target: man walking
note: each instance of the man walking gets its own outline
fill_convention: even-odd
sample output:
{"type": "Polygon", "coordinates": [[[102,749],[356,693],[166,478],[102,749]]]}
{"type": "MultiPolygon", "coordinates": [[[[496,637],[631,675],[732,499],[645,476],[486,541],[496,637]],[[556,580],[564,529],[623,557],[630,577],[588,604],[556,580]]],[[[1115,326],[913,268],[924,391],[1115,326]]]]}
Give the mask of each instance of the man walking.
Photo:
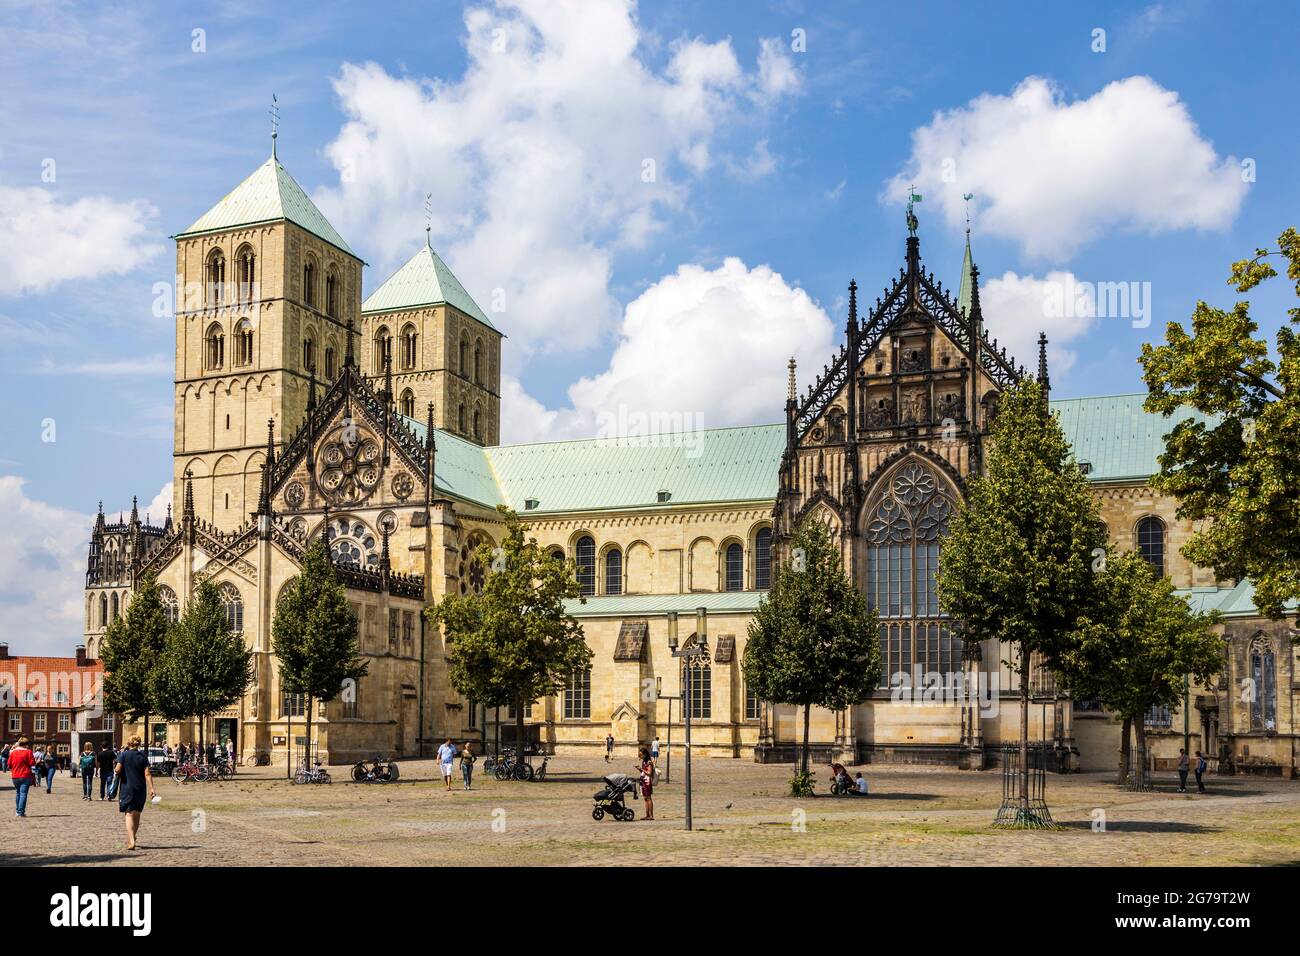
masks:
{"type": "Polygon", "coordinates": [[[25,818],[28,793],[34,782],[34,755],[27,747],[28,740],[21,735],[9,754],[8,767],[16,793],[16,817],[25,818]]]}
{"type": "Polygon", "coordinates": [[[1196,760],[1195,769],[1195,775],[1198,793],[1205,793],[1206,791],[1203,782],[1202,777],[1207,767],[1207,761],[1203,754],[1199,750],[1195,752],[1196,760]]]}
{"type": "Polygon", "coordinates": [[[87,742],[82,753],[78,759],[77,768],[81,774],[83,786],[83,800],[90,802],[93,798],[93,783],[96,764],[96,757],[93,751],[93,743],[87,742]]]}
{"type": "Polygon", "coordinates": [[[140,751],[140,737],[134,735],[118,758],[114,771],[119,777],[119,809],[125,816],[128,850],[135,850],[140,818],[146,798],[145,792],[147,786],[149,798],[156,797],[156,791],[146,754],[140,751]]]}
{"type": "Polygon", "coordinates": [[[656,734],[651,743],[650,751],[651,753],[651,759],[657,764],[660,754],[660,740],[657,734],[656,734]]]}
{"type": "Polygon", "coordinates": [[[451,782],[453,765],[456,754],[456,749],[450,738],[446,738],[444,742],[438,749],[437,754],[440,770],[443,776],[447,792],[451,792],[452,788],[451,782]]]}
{"type": "Polygon", "coordinates": [[[605,762],[609,763],[613,754],[615,740],[611,734],[607,734],[605,741],[605,762]]]}
{"type": "Polygon", "coordinates": [[[106,800],[106,794],[111,788],[115,758],[113,750],[109,743],[105,742],[101,746],[101,750],[97,756],[100,784],[100,801],[106,800]]]}
{"type": "Polygon", "coordinates": [[[1186,793],[1186,783],[1189,770],[1189,759],[1186,753],[1185,749],[1180,748],[1177,768],[1178,770],[1179,782],[1178,793],[1186,793]]]}

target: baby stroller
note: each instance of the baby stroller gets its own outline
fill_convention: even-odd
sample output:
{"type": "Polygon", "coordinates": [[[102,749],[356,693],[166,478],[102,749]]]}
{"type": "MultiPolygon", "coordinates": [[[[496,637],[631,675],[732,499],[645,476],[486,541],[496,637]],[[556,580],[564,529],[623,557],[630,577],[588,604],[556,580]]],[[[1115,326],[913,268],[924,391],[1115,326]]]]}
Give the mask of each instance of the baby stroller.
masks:
{"type": "Polygon", "coordinates": [[[595,805],[592,811],[593,819],[600,822],[608,812],[614,819],[630,823],[635,817],[635,811],[630,807],[625,806],[624,795],[630,792],[636,797],[636,786],[634,781],[624,774],[616,773],[603,777],[606,787],[594,794],[595,805]]]}

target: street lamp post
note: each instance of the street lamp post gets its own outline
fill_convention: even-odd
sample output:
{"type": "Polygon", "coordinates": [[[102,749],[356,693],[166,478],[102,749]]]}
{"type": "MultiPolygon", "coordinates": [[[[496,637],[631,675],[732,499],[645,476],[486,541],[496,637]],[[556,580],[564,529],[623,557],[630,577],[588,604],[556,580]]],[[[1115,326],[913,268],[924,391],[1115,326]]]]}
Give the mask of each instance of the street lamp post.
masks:
{"type": "Polygon", "coordinates": [[[692,791],[691,774],[692,764],[691,741],[691,677],[693,658],[708,658],[707,633],[707,608],[699,607],[696,611],[696,635],[693,645],[679,649],[677,612],[668,612],[669,649],[673,657],[684,659],[685,683],[682,694],[685,731],[686,768],[685,773],[685,805],[686,827],[688,831],[693,829],[692,812],[692,791]]]}
{"type": "MultiPolygon", "coordinates": [[[[662,676],[656,676],[656,700],[666,700],[668,704],[668,720],[665,762],[664,783],[670,783],[672,742],[671,736],[672,732],[672,705],[674,700],[679,700],[680,696],[662,695],[662,676]]],[[[656,715],[656,728],[657,726],[657,713],[656,715]]]]}

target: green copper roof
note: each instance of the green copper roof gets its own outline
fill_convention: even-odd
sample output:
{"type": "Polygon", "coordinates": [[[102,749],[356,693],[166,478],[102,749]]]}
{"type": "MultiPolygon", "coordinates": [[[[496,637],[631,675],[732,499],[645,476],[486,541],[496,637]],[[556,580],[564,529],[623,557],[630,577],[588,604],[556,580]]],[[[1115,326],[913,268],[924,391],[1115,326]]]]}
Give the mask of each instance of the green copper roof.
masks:
{"type": "Polygon", "coordinates": [[[1158,472],[1158,456],[1163,452],[1164,438],[1178,422],[1190,417],[1204,417],[1189,409],[1181,409],[1169,418],[1143,411],[1144,393],[1051,401],[1051,406],[1072,446],[1077,461],[1091,463],[1089,479],[1093,481],[1144,479],[1158,472]]]}
{"type": "Polygon", "coordinates": [[[683,616],[681,627],[684,636],[692,632],[695,624],[693,613],[698,607],[705,607],[711,613],[753,613],[766,595],[766,591],[739,591],[735,592],[603,596],[587,597],[584,604],[573,598],[565,602],[565,611],[576,618],[607,617],[633,617],[664,614],[670,611],[676,611],[683,616]]]}
{"type": "Polygon", "coordinates": [[[356,259],[356,255],[273,154],[269,159],[188,228],[174,238],[287,219],[356,259]]]}
{"type": "Polygon", "coordinates": [[[972,271],[973,265],[970,243],[969,228],[967,233],[959,286],[957,304],[963,314],[969,316],[971,304],[973,281],[972,271]]]}
{"type": "Polygon", "coordinates": [[[402,310],[445,303],[474,318],[493,330],[498,331],[441,258],[426,244],[363,302],[362,311],[368,313],[402,310]]]}
{"type": "MultiPolygon", "coordinates": [[[[484,449],[480,446],[439,429],[435,429],[436,454],[435,459],[435,487],[444,493],[492,507],[505,502],[501,495],[484,449]]],[[[423,442],[427,434],[427,425],[408,418],[405,423],[423,442]]]]}
{"type": "MultiPolygon", "coordinates": [[[[1198,587],[1182,589],[1175,589],[1174,593],[1187,599],[1193,610],[1197,612],[1216,610],[1225,617],[1256,617],[1259,613],[1254,603],[1254,586],[1249,580],[1243,580],[1234,586],[1226,588],[1210,587],[1198,587]]],[[[1284,608],[1287,613],[1295,613],[1299,604],[1293,600],[1285,603],[1284,608]]]]}

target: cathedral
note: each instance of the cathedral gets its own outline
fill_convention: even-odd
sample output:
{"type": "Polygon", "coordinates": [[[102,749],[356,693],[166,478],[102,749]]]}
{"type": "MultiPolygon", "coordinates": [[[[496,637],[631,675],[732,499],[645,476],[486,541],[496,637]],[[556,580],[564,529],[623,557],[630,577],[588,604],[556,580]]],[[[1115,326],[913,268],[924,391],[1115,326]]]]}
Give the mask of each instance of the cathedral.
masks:
{"type": "MultiPolygon", "coordinates": [[[[421,612],[444,595],[478,590],[486,576],[474,548],[502,537],[498,504],[515,509],[546,550],[573,563],[586,599],[570,603],[595,657],[560,693],[525,708],[527,734],[556,753],[595,752],[612,733],[621,750],[652,739],[682,741],[682,707],[691,710],[694,749],[707,757],[792,761],[803,718],[792,706],[758,700],[745,685],[742,668],[749,622],[772,581],[773,558],[798,522],[812,515],[839,540],[847,572],[878,612],[884,665],[876,693],[842,712],[812,712],[812,745],[822,758],[987,768],[1018,735],[1017,685],[997,645],[968,643],[938,606],[934,585],[941,538],[968,476],[979,472],[999,392],[1028,374],[1049,385],[1044,338],[1033,374],[987,335],[969,239],[955,294],[924,268],[912,216],[900,270],[872,303],[850,283],[843,346],[800,388],[792,360],[782,421],[690,433],[501,446],[501,332],[425,239],[402,267],[363,299],[363,262],[278,161],[272,157],[175,239],[177,280],[173,478],[178,506],[160,527],[132,515],[93,525],[86,580],[85,642],[92,657],[142,575],[155,575],[173,619],[201,579],[216,582],[230,621],[254,653],[254,677],[241,701],[207,721],[206,737],[233,740],[241,759],[284,763],[302,743],[305,700],[281,688],[270,635],[277,602],[314,536],[325,536],[355,615],[368,672],[353,695],[317,705],[312,730],[324,761],[428,754],[440,739],[511,741],[514,716],[464,698],[449,685],[445,639],[421,612]],[[668,639],[680,616],[683,638],[708,647],[692,664],[689,693],[668,639]]],[[[1149,482],[1171,422],[1142,411],[1143,394],[1051,401],[1092,485],[1111,541],[1152,561],[1199,608],[1220,610],[1228,640],[1222,676],[1212,687],[1191,687],[1183,706],[1146,715],[1154,762],[1166,767],[1187,738],[1224,770],[1293,775],[1300,762],[1300,661],[1285,625],[1257,615],[1249,582],[1220,582],[1179,552],[1191,529],[1149,482]]],[[[1060,770],[1115,767],[1120,725],[1093,701],[1072,699],[1044,672],[1034,674],[1030,735],[1050,749],[1060,770]]],[[[197,741],[192,721],[151,727],[155,741],[197,741]]]]}

